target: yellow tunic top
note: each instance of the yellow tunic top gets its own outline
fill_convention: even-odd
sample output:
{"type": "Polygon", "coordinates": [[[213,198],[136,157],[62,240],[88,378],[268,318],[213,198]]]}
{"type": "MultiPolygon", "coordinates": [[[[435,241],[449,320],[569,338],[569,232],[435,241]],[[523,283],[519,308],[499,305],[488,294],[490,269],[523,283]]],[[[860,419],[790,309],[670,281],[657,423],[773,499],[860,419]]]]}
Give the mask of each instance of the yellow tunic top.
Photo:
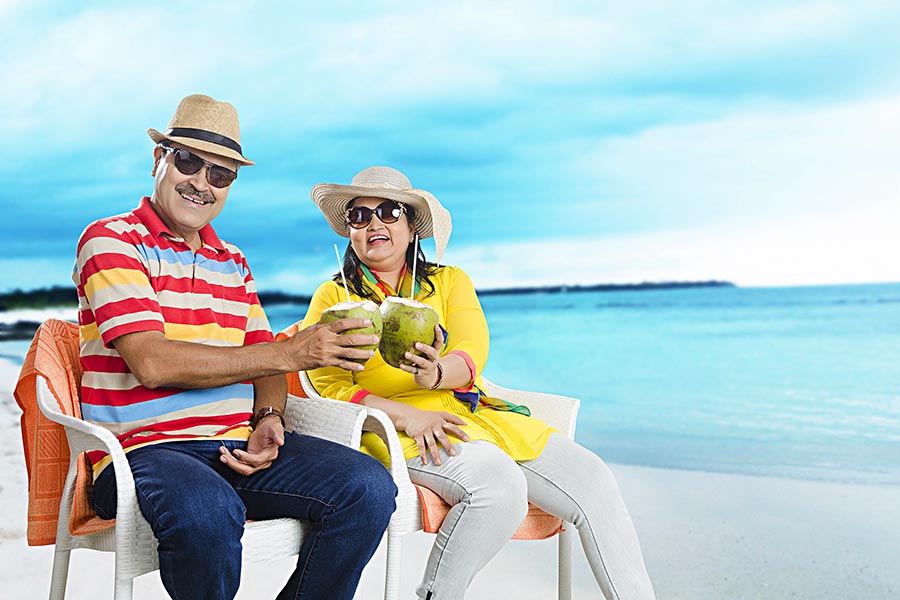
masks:
{"type": "MultiPolygon", "coordinates": [[[[362,390],[425,410],[443,411],[460,416],[468,425],[461,426],[471,440],[487,440],[495,444],[516,460],[531,460],[540,454],[554,429],[535,418],[481,406],[473,413],[469,405],[457,399],[450,389],[428,390],[417,386],[411,374],[388,365],[378,351],[366,364],[364,371],[352,373],[336,367],[330,367],[309,371],[310,380],[321,396],[349,401],[362,390]]],[[[430,278],[435,287],[434,293],[428,297],[425,290],[420,290],[415,299],[428,305],[436,311],[447,335],[442,355],[455,351],[468,355],[476,371],[475,385],[481,387],[481,374],[488,358],[489,338],[486,320],[472,283],[467,274],[457,267],[443,266],[430,278]]],[[[317,323],[323,310],[346,300],[344,287],[328,280],[316,290],[301,328],[317,323]]],[[[387,450],[380,438],[372,434],[364,434],[363,450],[387,464],[387,450]]],[[[406,459],[419,456],[415,441],[403,432],[398,432],[406,459]]],[[[407,298],[411,278],[407,273],[399,283],[407,298]]],[[[385,296],[384,291],[364,281],[381,303],[385,296]]],[[[448,432],[448,436],[454,444],[463,442],[448,432]]],[[[352,301],[364,300],[351,293],[352,301]]]]}

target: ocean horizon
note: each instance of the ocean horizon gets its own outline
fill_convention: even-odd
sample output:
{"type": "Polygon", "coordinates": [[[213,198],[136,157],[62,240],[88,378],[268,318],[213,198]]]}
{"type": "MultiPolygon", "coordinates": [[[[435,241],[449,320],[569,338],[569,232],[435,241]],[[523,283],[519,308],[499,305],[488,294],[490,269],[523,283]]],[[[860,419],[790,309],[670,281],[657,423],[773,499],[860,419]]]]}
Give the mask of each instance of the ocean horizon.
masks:
{"type": "MultiPolygon", "coordinates": [[[[485,375],[504,387],[575,396],[582,400],[576,439],[609,462],[656,467],[853,483],[900,485],[900,404],[893,353],[900,343],[900,329],[884,325],[900,322],[900,283],[763,288],[725,287],[484,295],[481,299],[491,331],[491,351],[485,375]]],[[[302,318],[307,308],[302,302],[268,305],[269,321],[276,332],[302,318]]],[[[0,342],[0,358],[20,362],[29,342],[0,342]]],[[[5,315],[8,322],[18,311],[5,315]]]]}

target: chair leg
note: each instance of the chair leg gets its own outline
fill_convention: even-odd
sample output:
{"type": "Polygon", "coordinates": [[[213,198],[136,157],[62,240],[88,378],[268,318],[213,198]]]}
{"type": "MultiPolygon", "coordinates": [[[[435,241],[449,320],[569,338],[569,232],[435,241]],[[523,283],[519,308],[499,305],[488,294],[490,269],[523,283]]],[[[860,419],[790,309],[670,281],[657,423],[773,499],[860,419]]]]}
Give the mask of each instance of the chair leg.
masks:
{"type": "Polygon", "coordinates": [[[51,582],[49,597],[50,600],[64,600],[66,592],[67,579],[70,555],[71,550],[56,550],[54,554],[51,582]]]}
{"type": "Polygon", "coordinates": [[[114,600],[133,600],[133,579],[116,579],[115,583],[114,596],[114,600]]]}
{"type": "Polygon", "coordinates": [[[559,554],[558,565],[559,569],[558,580],[558,596],[559,600],[572,600],[572,539],[574,536],[574,526],[570,523],[564,522],[564,531],[558,535],[559,541],[559,554]]]}
{"type": "Polygon", "coordinates": [[[401,536],[389,532],[387,542],[385,589],[384,600],[399,600],[399,596],[401,561],[401,536]]]}

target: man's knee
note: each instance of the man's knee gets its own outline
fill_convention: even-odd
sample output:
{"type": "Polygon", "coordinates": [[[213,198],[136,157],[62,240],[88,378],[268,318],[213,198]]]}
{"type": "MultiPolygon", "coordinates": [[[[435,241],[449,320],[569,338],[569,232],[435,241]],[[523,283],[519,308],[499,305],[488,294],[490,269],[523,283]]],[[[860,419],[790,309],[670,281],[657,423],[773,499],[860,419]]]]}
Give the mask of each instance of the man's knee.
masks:
{"type": "Polygon", "coordinates": [[[162,543],[163,539],[187,547],[221,551],[235,550],[235,543],[239,547],[246,518],[246,509],[238,497],[230,494],[209,494],[193,493],[172,501],[164,514],[160,515],[157,535],[162,543]]]}
{"type": "Polygon", "coordinates": [[[378,461],[360,452],[355,452],[354,460],[349,461],[347,473],[347,482],[345,502],[345,508],[361,514],[362,520],[375,529],[383,530],[387,525],[396,507],[397,488],[389,471],[378,461]]]}

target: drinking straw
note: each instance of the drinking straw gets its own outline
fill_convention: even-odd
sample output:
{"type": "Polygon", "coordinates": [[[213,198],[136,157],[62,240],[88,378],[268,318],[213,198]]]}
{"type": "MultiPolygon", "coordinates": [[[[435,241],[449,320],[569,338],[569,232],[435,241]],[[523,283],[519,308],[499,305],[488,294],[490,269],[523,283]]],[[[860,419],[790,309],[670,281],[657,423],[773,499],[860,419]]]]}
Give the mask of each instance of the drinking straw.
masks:
{"type": "Polygon", "coordinates": [[[414,259],[412,272],[411,295],[411,300],[414,300],[416,283],[416,270],[418,250],[418,235],[416,232],[414,243],[414,259]]]}
{"type": "Polygon", "coordinates": [[[351,302],[351,299],[344,272],[338,248],[336,244],[333,244],[334,249],[337,260],[338,261],[339,269],[347,298],[347,302],[351,302]]]}

